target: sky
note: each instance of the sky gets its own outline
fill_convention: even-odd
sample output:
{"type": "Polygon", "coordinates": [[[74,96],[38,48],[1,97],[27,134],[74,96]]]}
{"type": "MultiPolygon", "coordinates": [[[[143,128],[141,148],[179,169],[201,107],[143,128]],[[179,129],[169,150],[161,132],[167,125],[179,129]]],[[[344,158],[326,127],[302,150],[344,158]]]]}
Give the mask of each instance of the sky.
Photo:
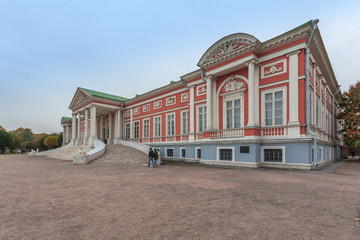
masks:
{"type": "Polygon", "coordinates": [[[197,64],[200,58],[213,43],[230,34],[241,32],[250,34],[263,42],[290,30],[312,19],[320,19],[318,26],[338,82],[341,86],[342,92],[348,90],[350,85],[360,80],[359,67],[360,43],[360,1],[276,1],[208,0],[204,1],[188,0],[157,1],[86,0],[0,0],[0,125],[9,131],[22,127],[32,129],[34,133],[50,133],[62,131],[60,121],[62,116],[71,116],[71,112],[68,108],[77,88],[81,87],[130,98],[178,80],[181,76],[198,69],[197,64]]]}

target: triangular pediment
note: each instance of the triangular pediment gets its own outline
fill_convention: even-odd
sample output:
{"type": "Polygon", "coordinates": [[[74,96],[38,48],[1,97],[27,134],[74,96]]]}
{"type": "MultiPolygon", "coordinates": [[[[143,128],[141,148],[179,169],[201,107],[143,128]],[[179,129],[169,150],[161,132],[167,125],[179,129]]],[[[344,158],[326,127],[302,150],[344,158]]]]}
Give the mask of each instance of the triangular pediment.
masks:
{"type": "Polygon", "coordinates": [[[91,96],[90,96],[82,90],[80,89],[82,88],[78,88],[73,98],[69,107],[71,110],[83,103],[91,99],[91,96]]]}
{"type": "Polygon", "coordinates": [[[233,56],[235,57],[240,53],[245,50],[250,46],[254,46],[258,42],[259,42],[256,38],[251,35],[243,33],[236,33],[238,34],[233,34],[225,37],[221,39],[215,43],[206,51],[198,62],[198,66],[202,67],[206,64],[212,62],[217,62],[223,59],[229,59],[233,56]]]}

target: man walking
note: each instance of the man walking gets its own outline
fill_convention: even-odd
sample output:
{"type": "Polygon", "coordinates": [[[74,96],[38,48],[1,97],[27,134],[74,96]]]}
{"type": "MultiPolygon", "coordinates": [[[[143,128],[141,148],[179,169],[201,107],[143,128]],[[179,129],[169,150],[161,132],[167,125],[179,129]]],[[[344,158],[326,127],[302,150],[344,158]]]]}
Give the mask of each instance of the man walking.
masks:
{"type": "Polygon", "coordinates": [[[148,156],[148,166],[146,167],[150,167],[150,160],[152,164],[154,164],[153,161],[154,153],[151,147],[150,148],[148,156]]]}

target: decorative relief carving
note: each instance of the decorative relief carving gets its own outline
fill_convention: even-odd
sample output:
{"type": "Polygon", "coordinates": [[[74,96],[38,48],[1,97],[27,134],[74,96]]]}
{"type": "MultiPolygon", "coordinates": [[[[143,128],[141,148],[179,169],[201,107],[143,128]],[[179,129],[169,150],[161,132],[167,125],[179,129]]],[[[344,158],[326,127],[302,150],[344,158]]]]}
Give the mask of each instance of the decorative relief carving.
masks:
{"type": "Polygon", "coordinates": [[[161,100],[154,102],[154,109],[158,109],[162,107],[162,100],[161,100]]]}
{"type": "Polygon", "coordinates": [[[226,84],[225,84],[223,88],[224,92],[230,92],[234,91],[239,90],[242,88],[246,88],[245,84],[244,83],[244,82],[239,79],[236,79],[235,76],[232,76],[230,80],[228,80],[226,84]]]}
{"type": "Polygon", "coordinates": [[[140,107],[136,107],[135,109],[134,107],[134,115],[136,115],[140,113],[140,107]]]}
{"type": "Polygon", "coordinates": [[[286,73],[287,71],[286,59],[284,59],[273,63],[267,64],[261,67],[261,72],[262,78],[266,78],[274,76],[280,74],[286,73]]]}
{"type": "Polygon", "coordinates": [[[78,104],[85,101],[88,97],[82,92],[79,92],[79,95],[76,101],[76,104],[78,104]]]}
{"type": "Polygon", "coordinates": [[[189,94],[188,93],[184,93],[182,94],[181,95],[181,102],[185,102],[189,101],[189,94]]]}
{"type": "Polygon", "coordinates": [[[150,104],[145,104],[143,107],[143,112],[146,112],[150,110],[150,104]]]}
{"type": "Polygon", "coordinates": [[[207,86],[205,85],[200,85],[202,86],[198,86],[197,89],[197,96],[206,94],[207,90],[207,86]]]}
{"type": "Polygon", "coordinates": [[[176,102],[176,97],[175,96],[171,96],[173,97],[166,98],[166,106],[174,105],[176,102]]]}
{"type": "Polygon", "coordinates": [[[130,110],[126,110],[128,111],[125,111],[125,117],[130,117],[131,113],[130,115],[130,110]]]}
{"type": "Polygon", "coordinates": [[[210,52],[205,61],[210,61],[223,56],[227,54],[235,51],[245,45],[245,46],[249,44],[243,43],[242,42],[246,40],[244,39],[233,39],[231,40],[221,44],[215,48],[212,52],[210,52]]]}

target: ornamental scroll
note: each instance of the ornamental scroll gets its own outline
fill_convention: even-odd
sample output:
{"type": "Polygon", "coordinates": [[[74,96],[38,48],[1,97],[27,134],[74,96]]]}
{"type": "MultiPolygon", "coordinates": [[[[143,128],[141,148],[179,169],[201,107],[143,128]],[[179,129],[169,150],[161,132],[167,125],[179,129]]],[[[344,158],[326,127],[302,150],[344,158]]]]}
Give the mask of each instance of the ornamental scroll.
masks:
{"type": "Polygon", "coordinates": [[[221,93],[227,93],[236,91],[244,89],[245,91],[247,88],[247,86],[245,82],[241,79],[234,76],[232,76],[224,85],[221,90],[221,93]]]}

